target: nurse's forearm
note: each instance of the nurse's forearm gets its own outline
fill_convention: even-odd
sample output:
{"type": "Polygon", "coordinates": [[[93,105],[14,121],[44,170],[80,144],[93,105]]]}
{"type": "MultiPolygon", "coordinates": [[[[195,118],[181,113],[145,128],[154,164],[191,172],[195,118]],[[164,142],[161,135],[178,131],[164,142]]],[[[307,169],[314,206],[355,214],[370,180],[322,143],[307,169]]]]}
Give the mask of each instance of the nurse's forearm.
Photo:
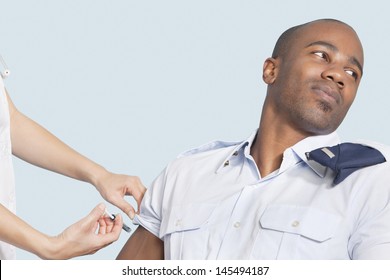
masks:
{"type": "Polygon", "coordinates": [[[44,259],[67,259],[79,256],[93,253],[117,240],[120,234],[123,223],[121,216],[117,216],[113,222],[110,217],[104,216],[105,208],[104,204],[100,204],[93,209],[89,214],[77,222],[66,228],[63,232],[56,236],[48,236],[34,229],[3,206],[0,203],[0,215],[1,219],[0,232],[0,240],[30,252],[44,259]]]}
{"type": "Polygon", "coordinates": [[[26,223],[0,204],[0,215],[1,219],[0,232],[0,240],[13,245],[17,247],[28,251],[40,257],[45,259],[50,257],[54,248],[51,241],[49,236],[47,236],[31,227],[26,223]]]}
{"type": "Polygon", "coordinates": [[[99,179],[107,175],[107,171],[101,166],[83,156],[68,146],[44,128],[18,111],[9,99],[10,114],[11,122],[11,133],[12,151],[14,155],[32,164],[76,179],[88,182],[96,186],[99,179]]]}

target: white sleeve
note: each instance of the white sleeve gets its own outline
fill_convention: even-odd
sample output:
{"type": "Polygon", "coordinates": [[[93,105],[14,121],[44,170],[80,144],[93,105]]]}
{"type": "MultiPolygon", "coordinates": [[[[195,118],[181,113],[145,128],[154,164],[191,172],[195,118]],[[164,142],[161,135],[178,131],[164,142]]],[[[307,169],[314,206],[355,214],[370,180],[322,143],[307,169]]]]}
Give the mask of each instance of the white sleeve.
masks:
{"type": "Polygon", "coordinates": [[[356,224],[349,241],[349,245],[352,259],[363,259],[367,260],[371,259],[376,260],[383,259],[390,260],[390,174],[389,163],[384,163],[381,172],[376,172],[375,169],[369,175],[362,179],[361,192],[357,197],[352,204],[356,204],[361,205],[356,212],[356,224]]]}
{"type": "Polygon", "coordinates": [[[162,206],[165,187],[165,169],[154,181],[150,187],[147,190],[143,198],[140,208],[140,214],[136,215],[133,221],[136,224],[140,225],[146,229],[154,235],[160,238],[160,230],[162,215],[162,206]]]}

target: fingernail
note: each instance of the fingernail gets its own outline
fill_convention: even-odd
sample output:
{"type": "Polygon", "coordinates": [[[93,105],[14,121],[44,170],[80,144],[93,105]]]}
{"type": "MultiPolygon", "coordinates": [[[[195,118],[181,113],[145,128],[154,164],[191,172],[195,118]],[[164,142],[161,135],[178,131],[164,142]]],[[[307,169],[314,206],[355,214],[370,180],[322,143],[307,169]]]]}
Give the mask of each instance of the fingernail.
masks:
{"type": "Polygon", "coordinates": [[[103,211],[104,211],[106,207],[104,203],[99,203],[98,208],[103,211]]]}
{"type": "Polygon", "coordinates": [[[132,221],[134,218],[135,214],[133,210],[130,210],[128,214],[128,215],[132,221]]]}

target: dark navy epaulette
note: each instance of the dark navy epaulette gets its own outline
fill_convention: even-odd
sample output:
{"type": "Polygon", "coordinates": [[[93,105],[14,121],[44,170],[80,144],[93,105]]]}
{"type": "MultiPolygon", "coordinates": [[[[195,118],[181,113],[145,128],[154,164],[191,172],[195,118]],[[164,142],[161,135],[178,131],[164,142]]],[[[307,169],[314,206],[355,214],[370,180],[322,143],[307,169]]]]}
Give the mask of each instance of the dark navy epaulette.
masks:
{"type": "Polygon", "coordinates": [[[308,160],[312,160],[335,171],[334,186],[341,182],[354,172],[362,168],[386,162],[386,159],[380,150],[383,150],[386,155],[389,149],[382,145],[373,142],[369,143],[344,143],[329,147],[325,147],[319,148],[305,154],[308,160]]]}

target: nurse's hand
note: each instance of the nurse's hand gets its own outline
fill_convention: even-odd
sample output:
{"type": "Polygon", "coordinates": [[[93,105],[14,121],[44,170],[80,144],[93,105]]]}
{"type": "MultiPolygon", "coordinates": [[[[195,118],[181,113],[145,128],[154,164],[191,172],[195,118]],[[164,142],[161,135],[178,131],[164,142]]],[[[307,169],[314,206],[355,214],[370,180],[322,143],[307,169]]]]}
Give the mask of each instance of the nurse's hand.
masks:
{"type": "Polygon", "coordinates": [[[113,222],[109,217],[104,216],[105,206],[104,204],[100,204],[91,211],[91,213],[81,220],[67,228],[60,235],[53,237],[49,237],[51,245],[50,252],[43,258],[56,259],[67,259],[83,255],[93,254],[100,249],[110,244],[118,239],[121,232],[123,222],[121,216],[118,214],[113,222]]]}
{"type": "Polygon", "coordinates": [[[100,175],[95,186],[105,200],[115,205],[125,213],[132,219],[133,219],[136,212],[132,206],[124,199],[124,196],[129,195],[133,196],[137,203],[138,207],[138,212],[143,197],[146,190],[142,183],[138,177],[118,174],[110,173],[112,172],[105,171],[104,174],[100,175]]]}

